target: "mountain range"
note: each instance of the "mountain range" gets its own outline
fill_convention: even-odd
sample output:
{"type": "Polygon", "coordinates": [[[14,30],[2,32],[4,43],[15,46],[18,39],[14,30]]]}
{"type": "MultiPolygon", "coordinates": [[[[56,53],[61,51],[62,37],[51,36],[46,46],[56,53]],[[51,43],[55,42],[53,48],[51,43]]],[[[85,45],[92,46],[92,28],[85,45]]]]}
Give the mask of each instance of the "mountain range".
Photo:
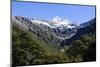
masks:
{"type": "Polygon", "coordinates": [[[96,32],[94,31],[93,31],[91,27],[96,26],[92,24],[97,24],[95,23],[96,19],[93,19],[87,22],[80,24],[80,25],[73,23],[70,21],[66,19],[63,19],[59,17],[58,16],[54,18],[50,21],[43,20],[37,19],[31,18],[33,19],[29,19],[25,17],[19,16],[13,16],[12,19],[12,25],[15,26],[16,26],[23,30],[31,32],[33,34],[45,42],[45,43],[54,45],[58,46],[62,46],[68,44],[74,40],[78,39],[81,35],[85,34],[92,31],[92,32],[96,32]]]}

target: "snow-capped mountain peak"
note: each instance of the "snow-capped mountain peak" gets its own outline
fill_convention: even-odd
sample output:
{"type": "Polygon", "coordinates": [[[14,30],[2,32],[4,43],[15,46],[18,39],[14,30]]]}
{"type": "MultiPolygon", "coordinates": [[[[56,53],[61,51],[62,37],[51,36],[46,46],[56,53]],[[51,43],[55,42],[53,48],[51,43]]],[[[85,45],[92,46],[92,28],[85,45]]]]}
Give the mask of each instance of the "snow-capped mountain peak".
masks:
{"type": "Polygon", "coordinates": [[[68,28],[72,28],[76,27],[71,24],[74,24],[69,21],[70,20],[60,18],[60,17],[57,16],[55,17],[50,21],[49,22],[37,19],[31,19],[31,22],[37,24],[49,26],[49,27],[54,28],[58,27],[63,28],[64,27],[68,28]]]}
{"type": "Polygon", "coordinates": [[[57,16],[53,18],[51,24],[52,26],[57,27],[65,27],[70,28],[74,28],[75,26],[70,25],[72,24],[71,21],[70,21],[67,19],[63,19],[57,16]]]}
{"type": "MultiPolygon", "coordinates": [[[[69,21],[70,20],[60,18],[60,17],[57,16],[55,17],[50,21],[47,21],[39,19],[29,19],[31,23],[32,22],[34,24],[40,25],[47,26],[51,28],[58,28],[58,27],[63,29],[64,28],[74,28],[76,26],[71,24],[74,24],[69,21]]],[[[17,16],[14,18],[17,18],[22,21],[22,19],[25,20],[27,18],[17,16]]]]}
{"type": "Polygon", "coordinates": [[[60,25],[67,26],[70,22],[70,21],[66,19],[63,20],[63,19],[57,16],[56,17],[52,19],[52,21],[51,25],[56,26],[62,26],[60,25]]]}

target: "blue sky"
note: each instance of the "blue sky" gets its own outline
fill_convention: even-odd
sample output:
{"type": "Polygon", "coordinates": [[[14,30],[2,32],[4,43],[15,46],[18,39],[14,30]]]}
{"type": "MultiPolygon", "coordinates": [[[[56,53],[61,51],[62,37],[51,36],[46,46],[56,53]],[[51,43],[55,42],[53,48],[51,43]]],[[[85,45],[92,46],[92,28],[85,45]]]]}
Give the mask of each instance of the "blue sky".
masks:
{"type": "Polygon", "coordinates": [[[64,19],[68,19],[72,21],[73,22],[78,23],[82,23],[90,20],[94,18],[95,18],[95,6],[87,6],[73,5],[58,4],[54,4],[42,3],[28,2],[14,2],[16,1],[12,2],[12,16],[24,16],[30,18],[37,18],[41,19],[50,20],[55,17],[58,16],[64,19]]]}

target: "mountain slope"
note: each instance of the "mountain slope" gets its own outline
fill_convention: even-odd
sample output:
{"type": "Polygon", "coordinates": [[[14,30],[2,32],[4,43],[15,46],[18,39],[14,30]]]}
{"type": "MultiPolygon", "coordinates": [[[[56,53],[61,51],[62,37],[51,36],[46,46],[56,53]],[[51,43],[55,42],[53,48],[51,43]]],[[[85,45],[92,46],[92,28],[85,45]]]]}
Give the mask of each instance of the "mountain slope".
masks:
{"type": "Polygon", "coordinates": [[[57,63],[68,62],[68,60],[65,54],[61,52],[61,48],[56,47],[58,46],[53,45],[49,45],[42,40],[40,39],[35,35],[34,35],[30,32],[22,29],[14,25],[13,27],[12,25],[12,65],[15,66],[31,65],[36,64],[34,65],[39,64],[44,64],[53,63],[57,63]]]}
{"type": "Polygon", "coordinates": [[[61,46],[64,46],[66,44],[70,44],[71,42],[80,38],[81,35],[82,37],[82,35],[90,33],[95,35],[96,33],[96,18],[95,18],[91,20],[86,23],[82,24],[80,28],[78,30],[76,34],[69,39],[64,39],[66,40],[62,41],[61,46]],[[85,24],[86,24],[86,25],[85,26],[85,24]],[[83,25],[83,26],[82,27],[82,25],[83,25]]]}
{"type": "Polygon", "coordinates": [[[75,34],[77,31],[77,26],[76,25],[71,23],[66,23],[67,22],[64,20],[59,19],[61,20],[58,19],[60,18],[56,18],[55,22],[53,18],[53,21],[51,22],[49,22],[41,20],[33,19],[32,20],[25,18],[27,17],[16,16],[14,17],[12,17],[12,24],[16,25],[22,29],[27,30],[31,32],[35,35],[39,37],[40,39],[44,41],[48,44],[57,45],[59,46],[62,40],[70,38],[74,35],[75,35],[75,34]],[[65,22],[66,24],[65,26],[65,22]]]}

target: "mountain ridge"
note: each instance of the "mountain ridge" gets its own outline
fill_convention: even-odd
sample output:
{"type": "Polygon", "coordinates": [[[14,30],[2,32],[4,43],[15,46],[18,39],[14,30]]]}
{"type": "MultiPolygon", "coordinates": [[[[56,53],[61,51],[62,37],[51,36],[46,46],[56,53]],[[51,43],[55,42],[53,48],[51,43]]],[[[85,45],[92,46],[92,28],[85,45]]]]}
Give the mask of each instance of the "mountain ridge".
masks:
{"type": "Polygon", "coordinates": [[[25,17],[19,16],[13,16],[12,19],[12,24],[16,26],[16,25],[22,29],[27,30],[32,33],[36,35],[38,37],[43,40],[48,44],[58,45],[61,46],[61,43],[63,45],[65,42],[67,44],[66,42],[63,41],[65,40],[70,40],[70,38],[75,37],[73,36],[77,35],[77,33],[80,29],[90,25],[90,23],[85,23],[80,25],[80,26],[70,22],[71,21],[61,19],[61,18],[57,16],[58,17],[53,18],[53,20],[49,21],[42,20],[36,19],[29,19],[25,17]],[[63,44],[62,42],[63,42],[64,42],[63,44]]]}

